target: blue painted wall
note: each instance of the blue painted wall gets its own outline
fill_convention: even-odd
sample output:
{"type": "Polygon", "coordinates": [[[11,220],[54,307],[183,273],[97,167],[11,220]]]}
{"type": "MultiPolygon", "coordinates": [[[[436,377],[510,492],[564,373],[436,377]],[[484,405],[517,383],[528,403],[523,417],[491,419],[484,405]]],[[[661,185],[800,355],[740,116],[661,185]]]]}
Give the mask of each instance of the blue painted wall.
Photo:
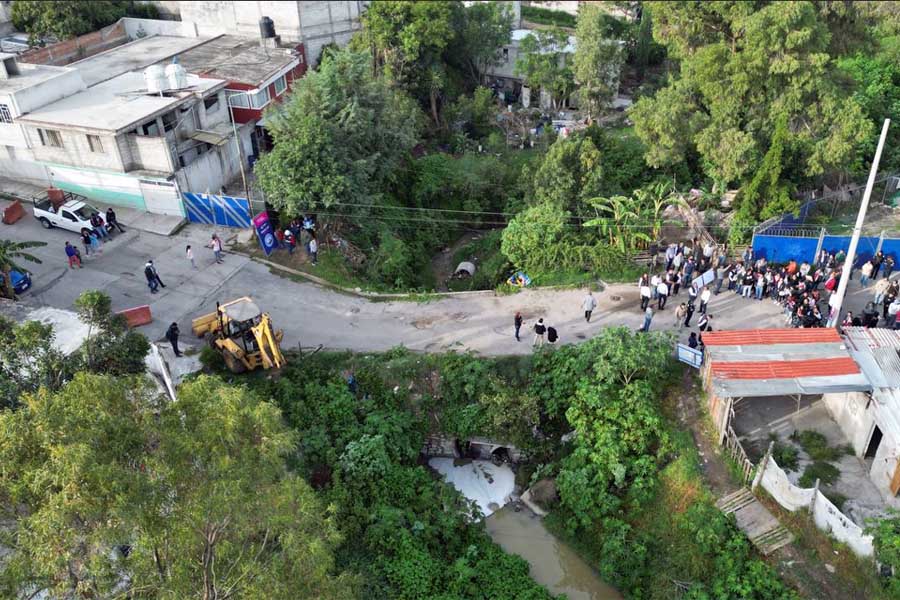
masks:
{"type": "MultiPolygon", "coordinates": [[[[754,257],[764,257],[770,262],[787,262],[792,259],[799,261],[812,262],[815,258],[815,253],[818,243],[818,238],[755,235],[753,242],[754,257]]],[[[857,250],[857,264],[866,261],[874,255],[879,241],[878,237],[865,236],[860,238],[857,250]]],[[[839,236],[825,235],[823,242],[823,248],[831,253],[836,253],[841,250],[845,251],[849,248],[850,236],[839,236]]],[[[882,250],[886,255],[892,255],[897,261],[900,256],[900,239],[887,239],[883,241],[882,250]]]]}

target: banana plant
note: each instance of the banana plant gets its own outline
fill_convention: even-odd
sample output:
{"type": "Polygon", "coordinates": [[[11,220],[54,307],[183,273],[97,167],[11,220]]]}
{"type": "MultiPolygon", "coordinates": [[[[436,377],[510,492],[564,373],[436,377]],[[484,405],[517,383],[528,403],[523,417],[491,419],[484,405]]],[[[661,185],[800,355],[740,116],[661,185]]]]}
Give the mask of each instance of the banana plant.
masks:
{"type": "Polygon", "coordinates": [[[3,287],[2,292],[5,297],[11,299],[16,298],[11,279],[11,271],[16,270],[24,272],[26,270],[17,263],[18,260],[23,260],[41,265],[41,260],[35,256],[25,251],[27,249],[46,246],[46,242],[34,241],[17,242],[10,240],[0,240],[0,271],[3,275],[3,287]]]}
{"type": "Polygon", "coordinates": [[[651,222],[651,240],[658,240],[663,223],[662,216],[664,210],[667,205],[680,202],[678,198],[673,192],[673,187],[670,182],[663,180],[659,180],[646,186],[645,188],[639,189],[634,191],[635,199],[638,204],[647,214],[651,222]]]}
{"type": "Polygon", "coordinates": [[[601,235],[608,239],[608,244],[625,254],[636,247],[635,242],[640,241],[650,241],[650,236],[636,229],[641,216],[638,203],[634,199],[624,196],[613,196],[608,198],[600,197],[588,199],[587,203],[594,209],[596,217],[584,223],[583,227],[598,227],[601,235]]]}

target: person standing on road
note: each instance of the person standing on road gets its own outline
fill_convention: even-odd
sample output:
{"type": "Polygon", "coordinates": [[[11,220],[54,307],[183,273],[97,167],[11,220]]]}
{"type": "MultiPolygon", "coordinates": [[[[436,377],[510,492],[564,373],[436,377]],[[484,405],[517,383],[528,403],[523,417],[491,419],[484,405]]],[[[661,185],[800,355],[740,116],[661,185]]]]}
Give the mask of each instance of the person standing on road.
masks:
{"type": "Polygon", "coordinates": [[[96,254],[102,254],[102,243],[100,238],[100,234],[95,230],[89,233],[91,250],[96,254]]]}
{"type": "Polygon", "coordinates": [[[80,268],[83,268],[79,257],[77,248],[66,241],[65,244],[65,252],[67,256],[68,260],[68,264],[70,269],[74,269],[76,265],[80,268]]]}
{"type": "Polygon", "coordinates": [[[676,324],[680,330],[683,326],[683,322],[687,313],[687,307],[686,303],[681,303],[676,310],[675,317],[675,326],[676,324]]]}
{"type": "Polygon", "coordinates": [[[160,287],[165,288],[165,284],[161,280],[158,274],[158,272],[152,260],[148,260],[147,266],[149,266],[154,276],[156,282],[160,287]]]}
{"type": "Polygon", "coordinates": [[[313,266],[317,265],[317,261],[318,245],[316,238],[312,237],[308,245],[309,253],[313,266]]]}
{"type": "Polygon", "coordinates": [[[524,322],[521,312],[517,311],[515,314],[514,319],[515,337],[516,341],[520,341],[520,330],[524,322]]]}
{"type": "Polygon", "coordinates": [[[81,239],[85,253],[85,256],[89,256],[91,251],[92,241],[91,242],[92,237],[90,231],[86,228],[82,228],[81,233],[81,239]]]}
{"type": "Polygon", "coordinates": [[[892,273],[895,265],[895,259],[891,256],[886,256],[884,263],[884,279],[890,279],[892,273]]]}
{"type": "Polygon", "coordinates": [[[106,212],[106,222],[108,227],[111,233],[113,227],[115,227],[120,233],[124,233],[125,230],[117,220],[116,214],[112,207],[109,207],[106,212]]]}
{"type": "MultiPolygon", "coordinates": [[[[668,285],[664,282],[661,281],[657,286],[658,300],[658,310],[663,310],[668,296],[668,285]]],[[[647,308],[649,311],[649,306],[647,308]]]]}
{"type": "Polygon", "coordinates": [[[702,314],[706,314],[707,306],[712,294],[708,287],[704,287],[702,292],[700,295],[700,303],[699,312],[702,314]]]}
{"type": "Polygon", "coordinates": [[[874,286],[874,302],[877,306],[882,304],[886,294],[892,283],[887,279],[881,279],[877,280],[874,286]]]}
{"type": "Polygon", "coordinates": [[[701,317],[698,323],[698,327],[701,332],[708,331],[712,331],[712,327],[709,324],[712,318],[712,314],[705,314],[701,316],[701,317]]]}
{"type": "Polygon", "coordinates": [[[649,332],[650,327],[651,323],[654,313],[652,307],[648,306],[645,311],[644,316],[644,321],[640,331],[645,332],[649,332]]]}
{"type": "Polygon", "coordinates": [[[584,311],[584,315],[586,322],[590,322],[592,312],[596,308],[597,304],[596,299],[593,297],[592,292],[588,290],[587,294],[584,298],[582,303],[582,307],[584,311]]]}
{"type": "Polygon", "coordinates": [[[191,245],[186,245],[186,257],[191,264],[193,269],[197,270],[197,267],[191,245]]]}
{"type": "Polygon", "coordinates": [[[873,262],[870,260],[864,263],[860,269],[860,281],[861,287],[866,287],[872,275],[874,268],[873,262]]]}
{"type": "Polygon", "coordinates": [[[645,281],[641,283],[640,289],[640,293],[641,301],[640,308],[643,312],[650,303],[652,294],[655,293],[656,289],[655,287],[651,289],[651,286],[645,281]]]}
{"type": "Polygon", "coordinates": [[[158,285],[157,276],[152,266],[152,263],[148,261],[149,262],[145,264],[144,271],[145,276],[152,295],[158,292],[158,285]]]}
{"type": "Polygon", "coordinates": [[[211,240],[207,246],[213,250],[215,261],[217,263],[222,263],[222,244],[220,239],[215,233],[211,235],[211,240]]]}
{"type": "Polygon", "coordinates": [[[695,311],[694,304],[692,303],[687,303],[686,311],[684,323],[684,327],[690,327],[690,322],[695,311]]]}
{"type": "Polygon", "coordinates": [[[542,347],[544,342],[544,337],[546,329],[543,318],[540,318],[534,326],[534,331],[535,333],[533,342],[533,346],[542,347]]]}
{"type": "Polygon", "coordinates": [[[183,356],[178,347],[178,340],[180,332],[178,326],[176,322],[172,322],[166,332],[165,336],[172,346],[174,353],[177,358],[183,356]]]}

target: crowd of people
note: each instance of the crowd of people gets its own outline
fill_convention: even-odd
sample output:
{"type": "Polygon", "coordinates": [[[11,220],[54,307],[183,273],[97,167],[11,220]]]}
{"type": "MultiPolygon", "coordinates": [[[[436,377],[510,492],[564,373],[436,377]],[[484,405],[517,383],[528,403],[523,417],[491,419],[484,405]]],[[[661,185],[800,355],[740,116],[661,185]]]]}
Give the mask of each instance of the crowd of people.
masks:
{"type": "MultiPolygon", "coordinates": [[[[736,260],[728,261],[726,248],[719,249],[710,243],[701,246],[695,238],[692,245],[672,244],[666,249],[664,269],[653,274],[646,273],[639,279],[640,309],[645,313],[644,330],[649,330],[654,310],[664,310],[669,299],[684,291],[688,299],[676,308],[675,317],[677,328],[690,327],[695,312],[701,315],[698,325],[701,331],[711,331],[707,309],[711,297],[726,291],[754,301],[770,300],[782,306],[786,323],[794,327],[824,327],[833,316],[835,294],[845,265],[846,254],[842,251],[833,253],[823,249],[813,263],[791,260],[782,265],[772,265],[763,257],[756,258],[749,246],[736,260]]],[[[849,312],[842,322],[845,326],[854,325],[877,326],[881,317],[884,327],[900,326],[896,317],[900,309],[898,283],[890,280],[895,266],[895,259],[879,251],[858,267],[860,285],[864,288],[875,281],[875,297],[867,305],[862,315],[856,316],[849,312]]],[[[851,269],[851,280],[855,269],[851,269]]]]}
{"type": "Polygon", "coordinates": [[[318,241],[314,217],[308,216],[304,216],[299,219],[293,219],[285,228],[277,227],[275,231],[275,236],[280,247],[287,250],[292,255],[294,251],[299,244],[303,243],[307,251],[307,254],[313,266],[317,265],[318,241]]]}

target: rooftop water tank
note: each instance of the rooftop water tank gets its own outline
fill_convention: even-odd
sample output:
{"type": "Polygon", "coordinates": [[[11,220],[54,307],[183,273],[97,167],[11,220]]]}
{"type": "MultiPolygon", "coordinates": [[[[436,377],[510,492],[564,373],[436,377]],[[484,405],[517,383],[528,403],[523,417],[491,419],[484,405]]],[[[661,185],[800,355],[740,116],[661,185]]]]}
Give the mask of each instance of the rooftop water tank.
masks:
{"type": "Polygon", "coordinates": [[[159,93],[169,88],[168,87],[166,77],[163,67],[158,65],[151,65],[144,70],[145,83],[149,93],[159,93]]]}
{"type": "Polygon", "coordinates": [[[174,59],[172,64],[167,65],[165,68],[165,76],[168,83],[169,89],[182,89],[188,87],[187,78],[187,74],[185,70],[181,65],[177,63],[177,59],[174,59]]]}
{"type": "Polygon", "coordinates": [[[259,21],[260,33],[262,39],[274,38],[276,34],[273,20],[267,16],[262,16],[259,21]]]}

